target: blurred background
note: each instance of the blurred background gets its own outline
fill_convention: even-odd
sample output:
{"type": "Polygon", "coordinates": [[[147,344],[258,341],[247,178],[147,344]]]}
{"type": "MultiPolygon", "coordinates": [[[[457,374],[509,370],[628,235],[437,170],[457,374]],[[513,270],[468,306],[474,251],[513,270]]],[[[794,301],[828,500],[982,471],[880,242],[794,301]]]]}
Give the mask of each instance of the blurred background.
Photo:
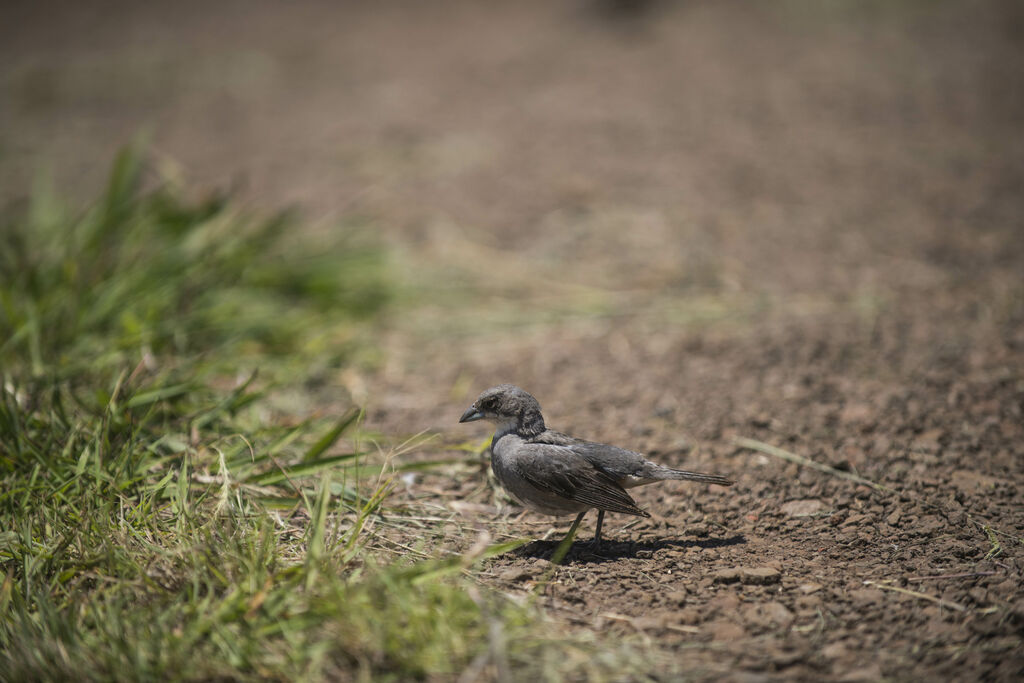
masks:
{"type": "Polygon", "coordinates": [[[699,373],[703,334],[743,341],[741,348],[705,354],[737,357],[734,366],[706,368],[704,381],[742,382],[767,348],[807,351],[842,340],[843,354],[936,366],[966,357],[976,337],[1021,344],[1021,269],[1024,264],[1024,78],[1024,5],[1013,0],[752,2],[585,0],[529,2],[107,2],[5,2],[0,17],[0,199],[7,206],[26,196],[39,177],[52,177],[61,192],[86,199],[101,189],[115,151],[142,131],[159,172],[195,188],[222,187],[261,211],[295,205],[312,231],[355,220],[387,244],[406,293],[379,332],[380,363],[330,379],[360,399],[375,398],[381,425],[412,430],[451,423],[448,400],[458,403],[495,381],[516,381],[555,401],[584,390],[675,409],[688,387],[679,373],[699,373]]]}

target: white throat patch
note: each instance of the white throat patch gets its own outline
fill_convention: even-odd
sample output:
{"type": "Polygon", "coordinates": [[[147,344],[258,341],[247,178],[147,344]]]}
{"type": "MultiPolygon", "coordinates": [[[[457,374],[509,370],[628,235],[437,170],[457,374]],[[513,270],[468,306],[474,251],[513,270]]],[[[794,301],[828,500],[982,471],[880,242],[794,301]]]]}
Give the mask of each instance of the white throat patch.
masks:
{"type": "Polygon", "coordinates": [[[496,427],[496,431],[493,439],[495,442],[503,436],[507,434],[515,432],[518,420],[514,418],[509,418],[504,420],[495,420],[496,427]]]}

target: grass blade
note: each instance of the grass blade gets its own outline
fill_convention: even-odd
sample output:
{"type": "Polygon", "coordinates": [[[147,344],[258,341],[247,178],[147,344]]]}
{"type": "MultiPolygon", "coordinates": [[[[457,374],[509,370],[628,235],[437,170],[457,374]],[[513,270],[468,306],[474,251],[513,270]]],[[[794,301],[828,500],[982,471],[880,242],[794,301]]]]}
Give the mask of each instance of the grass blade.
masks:
{"type": "Polygon", "coordinates": [[[320,473],[329,470],[332,466],[360,457],[361,453],[356,452],[323,458],[310,462],[306,462],[296,465],[268,471],[264,473],[247,478],[246,482],[255,485],[266,486],[276,484],[289,479],[295,479],[320,473]]]}
{"type": "Polygon", "coordinates": [[[304,461],[311,461],[316,459],[335,443],[345,431],[350,426],[362,415],[361,409],[355,408],[343,417],[307,451],[303,458],[304,461]]]}

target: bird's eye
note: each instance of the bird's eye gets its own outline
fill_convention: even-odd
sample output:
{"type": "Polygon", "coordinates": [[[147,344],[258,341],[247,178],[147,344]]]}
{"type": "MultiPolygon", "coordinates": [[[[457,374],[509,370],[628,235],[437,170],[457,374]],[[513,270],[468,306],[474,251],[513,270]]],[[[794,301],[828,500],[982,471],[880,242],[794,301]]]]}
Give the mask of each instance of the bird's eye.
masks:
{"type": "Polygon", "coordinates": [[[488,399],[480,403],[483,410],[490,412],[493,412],[497,406],[497,401],[494,399],[488,399]]]}

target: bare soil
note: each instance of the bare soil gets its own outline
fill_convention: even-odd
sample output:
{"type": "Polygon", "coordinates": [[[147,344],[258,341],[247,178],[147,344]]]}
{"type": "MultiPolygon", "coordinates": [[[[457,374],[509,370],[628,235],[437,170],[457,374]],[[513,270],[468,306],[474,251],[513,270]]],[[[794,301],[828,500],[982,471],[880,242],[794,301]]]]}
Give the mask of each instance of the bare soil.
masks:
{"type": "MultiPolygon", "coordinates": [[[[87,195],[116,146],[145,123],[164,162],[197,183],[233,184],[257,206],[295,202],[314,218],[359,215],[396,248],[400,267],[423,293],[386,324],[381,365],[327,377],[325,393],[369,400],[369,426],[391,435],[433,430],[443,435],[423,456],[487,437],[480,426],[454,424],[477,391],[510,381],[538,396],[551,427],[646,452],[665,464],[734,476],[731,489],[668,482],[635,491],[652,519],[608,516],[604,546],[588,550],[593,516],[543,595],[550,612],[569,627],[647,636],[699,680],[1019,680],[1024,671],[1024,118],[1024,14],[1019,3],[992,1],[929,3],[374,3],[359,7],[328,3],[73,4],[58,11],[23,2],[1,10],[0,185],[5,201],[22,195],[39,163],[48,163],[65,186],[87,195]],[[877,488],[737,445],[742,438],[763,442],[878,484],[877,488]]],[[[487,584],[514,593],[532,590],[551,566],[547,559],[568,522],[520,514],[491,486],[483,463],[410,479],[396,502],[450,516],[430,547],[466,551],[481,530],[495,540],[529,535],[539,540],[484,565],[487,584]]]]}

